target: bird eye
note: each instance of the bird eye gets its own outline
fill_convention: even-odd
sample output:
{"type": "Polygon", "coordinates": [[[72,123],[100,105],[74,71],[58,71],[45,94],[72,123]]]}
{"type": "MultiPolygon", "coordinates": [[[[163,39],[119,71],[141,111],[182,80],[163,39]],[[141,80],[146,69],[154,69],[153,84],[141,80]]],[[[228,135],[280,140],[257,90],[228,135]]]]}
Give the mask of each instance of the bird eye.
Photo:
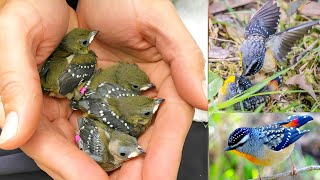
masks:
{"type": "Polygon", "coordinates": [[[133,90],[134,89],[138,89],[140,87],[137,85],[132,85],[133,90]]]}
{"type": "Polygon", "coordinates": [[[89,45],[89,41],[86,39],[82,40],[80,42],[83,47],[87,47],[89,45]]]}
{"type": "Polygon", "coordinates": [[[119,154],[122,156],[123,157],[127,154],[123,152],[119,154]]]}
{"type": "Polygon", "coordinates": [[[145,116],[150,116],[151,114],[151,112],[149,111],[145,112],[144,113],[145,116]]]}

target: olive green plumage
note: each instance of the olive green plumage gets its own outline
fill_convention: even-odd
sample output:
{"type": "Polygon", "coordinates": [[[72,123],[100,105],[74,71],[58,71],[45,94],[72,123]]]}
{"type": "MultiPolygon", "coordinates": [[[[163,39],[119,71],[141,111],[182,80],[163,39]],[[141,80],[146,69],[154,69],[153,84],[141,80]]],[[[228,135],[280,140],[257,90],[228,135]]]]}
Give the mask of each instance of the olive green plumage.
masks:
{"type": "Polygon", "coordinates": [[[79,132],[78,137],[81,136],[78,139],[76,135],[76,140],[80,148],[86,153],[94,160],[107,172],[111,171],[121,166],[124,162],[141,154],[144,154],[144,152],[140,146],[139,146],[136,138],[121,132],[116,131],[102,123],[88,118],[79,118],[78,121],[79,132]]]}
{"type": "Polygon", "coordinates": [[[70,99],[73,97],[73,92],[76,87],[81,83],[90,79],[93,74],[95,70],[96,62],[96,56],[93,51],[89,50],[89,46],[94,38],[98,31],[91,31],[79,28],[75,28],[67,34],[59,45],[46,61],[40,72],[41,84],[44,91],[48,92],[50,96],[59,97],[66,97],[70,99]]]}
{"type": "Polygon", "coordinates": [[[160,104],[164,99],[160,98],[154,99],[144,96],[133,96],[130,94],[121,93],[123,89],[119,88],[115,85],[111,85],[106,87],[110,89],[108,94],[105,95],[105,98],[98,97],[98,98],[92,96],[83,100],[79,101],[79,108],[83,111],[85,116],[98,120],[104,123],[110,127],[117,130],[131,135],[137,137],[148,127],[149,127],[154,114],[157,110],[160,104]]]}
{"type": "Polygon", "coordinates": [[[149,80],[148,76],[135,64],[131,64],[124,62],[119,62],[116,64],[111,66],[104,69],[100,69],[96,72],[95,73],[89,81],[85,83],[82,83],[75,91],[76,97],[75,95],[75,100],[80,100],[83,94],[80,93],[80,91],[85,85],[86,89],[87,89],[95,91],[98,85],[102,84],[103,83],[109,83],[116,84],[128,90],[130,90],[137,94],[139,94],[143,91],[148,89],[154,87],[154,86],[149,80]]]}

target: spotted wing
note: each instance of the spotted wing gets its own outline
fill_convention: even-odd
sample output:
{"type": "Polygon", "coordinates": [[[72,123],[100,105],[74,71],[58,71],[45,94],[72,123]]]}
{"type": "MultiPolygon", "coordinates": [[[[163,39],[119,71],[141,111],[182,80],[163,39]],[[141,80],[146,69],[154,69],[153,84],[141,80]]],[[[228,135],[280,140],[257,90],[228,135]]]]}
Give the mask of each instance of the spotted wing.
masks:
{"type": "Polygon", "coordinates": [[[262,6],[253,16],[246,27],[245,32],[245,37],[247,37],[252,34],[257,34],[262,35],[266,38],[272,35],[276,32],[280,17],[280,9],[281,8],[277,7],[277,3],[273,4],[273,0],[268,0],[267,3],[262,6]]]}
{"type": "Polygon", "coordinates": [[[266,135],[264,139],[264,144],[268,146],[271,150],[279,151],[287,147],[298,140],[300,138],[306,133],[310,131],[308,130],[302,130],[302,131],[297,128],[287,128],[279,124],[272,124],[272,125],[261,127],[261,132],[262,132],[266,135]]]}
{"type": "Polygon", "coordinates": [[[60,75],[59,81],[60,93],[61,95],[65,95],[71,92],[73,92],[76,87],[81,83],[90,79],[93,74],[95,70],[96,62],[95,56],[85,55],[76,55],[73,59],[72,61],[61,76],[60,75]]]}
{"type": "Polygon", "coordinates": [[[84,99],[80,101],[79,102],[79,106],[82,111],[88,114],[88,116],[97,120],[98,120],[106,125],[111,128],[128,134],[129,133],[129,129],[133,128],[130,124],[125,122],[122,118],[123,117],[119,116],[114,112],[108,108],[108,104],[103,100],[91,99],[84,99]]]}
{"type": "Polygon", "coordinates": [[[308,31],[310,31],[314,25],[319,24],[319,20],[315,21],[313,21],[305,23],[299,25],[280,32],[276,34],[267,42],[267,46],[273,51],[275,58],[279,61],[284,61],[286,57],[291,50],[294,45],[298,40],[302,39],[304,35],[308,33],[308,31]]]}
{"type": "Polygon", "coordinates": [[[97,162],[102,162],[104,161],[105,151],[106,148],[101,139],[98,128],[94,122],[93,120],[87,118],[81,117],[83,118],[79,118],[77,122],[78,122],[80,140],[78,141],[79,147],[97,162]]]}
{"type": "Polygon", "coordinates": [[[102,97],[105,98],[116,98],[132,96],[138,95],[135,92],[128,90],[118,85],[110,83],[103,83],[99,85],[98,86],[96,92],[98,94],[102,97]]]}

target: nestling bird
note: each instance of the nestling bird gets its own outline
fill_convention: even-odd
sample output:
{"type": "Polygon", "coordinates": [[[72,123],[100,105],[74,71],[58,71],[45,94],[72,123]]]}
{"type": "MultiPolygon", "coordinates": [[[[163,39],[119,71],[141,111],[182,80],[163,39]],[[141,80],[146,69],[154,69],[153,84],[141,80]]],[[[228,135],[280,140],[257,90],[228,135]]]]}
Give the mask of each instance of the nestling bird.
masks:
{"type": "Polygon", "coordinates": [[[48,58],[40,71],[41,84],[44,91],[48,92],[49,96],[60,97],[66,97],[70,100],[73,96],[73,92],[76,87],[80,84],[90,79],[93,74],[95,70],[96,62],[96,57],[95,53],[91,50],[89,50],[89,46],[99,31],[91,31],[84,29],[76,28],[71,31],[64,37],[62,41],[52,54],[48,58]]]}
{"type": "Polygon", "coordinates": [[[88,90],[95,91],[98,86],[103,83],[110,83],[118,85],[128,90],[130,90],[136,94],[140,94],[141,92],[153,87],[156,87],[149,80],[148,76],[135,64],[131,64],[124,62],[118,62],[118,63],[110,67],[104,69],[100,69],[96,72],[94,74],[91,79],[84,83],[79,86],[75,91],[76,97],[75,95],[75,100],[80,100],[84,93],[88,90]]]}
{"type": "Polygon", "coordinates": [[[228,145],[225,149],[225,151],[231,151],[238,155],[243,157],[247,159],[253,163],[257,165],[264,166],[269,166],[276,165],[282,162],[289,157],[294,148],[294,143],[306,133],[310,130],[299,130],[298,128],[309,122],[314,119],[310,116],[295,116],[289,116],[287,120],[269,125],[258,127],[244,127],[238,128],[233,132],[231,134],[228,140],[228,145]]]}
{"type": "Polygon", "coordinates": [[[141,147],[139,146],[136,138],[122,132],[116,131],[102,123],[88,118],[83,117],[78,119],[78,123],[79,131],[75,138],[80,148],[86,153],[95,161],[107,172],[111,171],[119,167],[126,161],[130,159],[138,156],[145,153],[141,147]]]}
{"type": "Polygon", "coordinates": [[[84,112],[86,116],[104,123],[109,127],[129,134],[133,136],[138,137],[146,128],[150,126],[153,115],[157,110],[159,106],[165,99],[159,98],[153,99],[149,97],[143,96],[136,96],[130,93],[124,89],[118,86],[108,83],[104,83],[97,88],[97,92],[89,93],[87,97],[79,101],[79,106],[80,110],[84,112]]]}
{"type": "MultiPolygon", "coordinates": [[[[244,76],[230,76],[225,80],[223,85],[219,92],[218,97],[218,102],[223,102],[228,100],[236,96],[237,95],[242,93],[250,88],[255,85],[252,82],[244,76]]],[[[270,100],[270,97],[267,95],[261,95],[259,96],[253,96],[246,99],[242,101],[244,109],[248,111],[256,109],[259,105],[270,100]]],[[[256,93],[271,91],[275,90],[279,87],[274,87],[279,85],[280,84],[282,80],[281,76],[280,76],[269,82],[268,85],[256,93]]],[[[236,103],[234,106],[235,111],[236,110],[240,110],[241,108],[240,103],[236,103]]]]}
{"type": "Polygon", "coordinates": [[[240,48],[242,59],[242,64],[243,70],[242,75],[249,76],[256,74],[262,67],[264,63],[265,59],[266,53],[267,48],[270,48],[273,52],[275,58],[279,61],[283,61],[291,50],[295,43],[303,37],[314,25],[319,24],[319,20],[315,21],[307,22],[280,32],[276,33],[280,17],[280,9],[277,4],[273,4],[273,0],[268,0],[253,16],[250,20],[248,24],[245,29],[245,40],[240,48]]]}

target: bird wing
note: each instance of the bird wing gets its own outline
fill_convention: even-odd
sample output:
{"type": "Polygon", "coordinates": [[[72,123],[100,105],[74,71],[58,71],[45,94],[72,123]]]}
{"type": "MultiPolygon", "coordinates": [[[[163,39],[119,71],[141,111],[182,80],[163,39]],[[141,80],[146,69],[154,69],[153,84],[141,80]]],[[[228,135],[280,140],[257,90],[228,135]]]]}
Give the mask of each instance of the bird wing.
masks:
{"type": "Polygon", "coordinates": [[[121,87],[121,86],[115,84],[109,83],[103,83],[99,85],[98,86],[96,92],[98,94],[102,97],[107,98],[117,98],[122,97],[133,96],[138,95],[135,92],[131,91],[121,87]]]}
{"type": "Polygon", "coordinates": [[[99,134],[99,130],[93,120],[86,118],[82,117],[78,119],[79,134],[81,139],[81,144],[80,148],[96,161],[99,162],[104,162],[105,151],[106,147],[103,143],[99,134]]]}
{"type": "Polygon", "coordinates": [[[271,149],[275,151],[279,151],[287,147],[298,140],[301,137],[306,133],[310,131],[308,130],[302,130],[302,131],[297,128],[290,127],[290,128],[285,127],[279,124],[272,124],[272,125],[261,127],[260,131],[265,134],[264,140],[264,144],[271,149]]]}
{"type": "Polygon", "coordinates": [[[79,106],[82,111],[86,113],[92,118],[98,120],[103,123],[107,126],[111,128],[125,133],[129,133],[129,129],[134,127],[130,126],[130,124],[125,122],[125,120],[123,120],[121,116],[119,116],[109,108],[109,106],[106,102],[101,99],[100,100],[96,99],[85,99],[78,102],[79,106]]]}
{"type": "Polygon", "coordinates": [[[273,51],[274,55],[275,58],[279,61],[283,61],[291,50],[295,43],[303,37],[310,30],[311,30],[314,25],[319,24],[319,20],[315,21],[313,21],[305,23],[299,25],[285,30],[278,33],[273,36],[268,40],[267,45],[273,51]]]}
{"type": "Polygon", "coordinates": [[[273,4],[273,0],[270,0],[260,8],[253,16],[246,27],[245,31],[245,35],[246,39],[249,35],[253,34],[257,34],[262,35],[267,38],[268,37],[272,35],[276,32],[280,17],[280,9],[281,8],[277,7],[277,3],[273,4]]]}
{"type": "Polygon", "coordinates": [[[94,56],[86,55],[76,55],[73,59],[71,63],[69,65],[65,70],[63,74],[59,77],[59,81],[60,93],[61,95],[65,95],[71,92],[81,83],[90,79],[93,74],[95,70],[96,61],[94,56]],[[87,61],[91,59],[93,61],[87,61]]]}

